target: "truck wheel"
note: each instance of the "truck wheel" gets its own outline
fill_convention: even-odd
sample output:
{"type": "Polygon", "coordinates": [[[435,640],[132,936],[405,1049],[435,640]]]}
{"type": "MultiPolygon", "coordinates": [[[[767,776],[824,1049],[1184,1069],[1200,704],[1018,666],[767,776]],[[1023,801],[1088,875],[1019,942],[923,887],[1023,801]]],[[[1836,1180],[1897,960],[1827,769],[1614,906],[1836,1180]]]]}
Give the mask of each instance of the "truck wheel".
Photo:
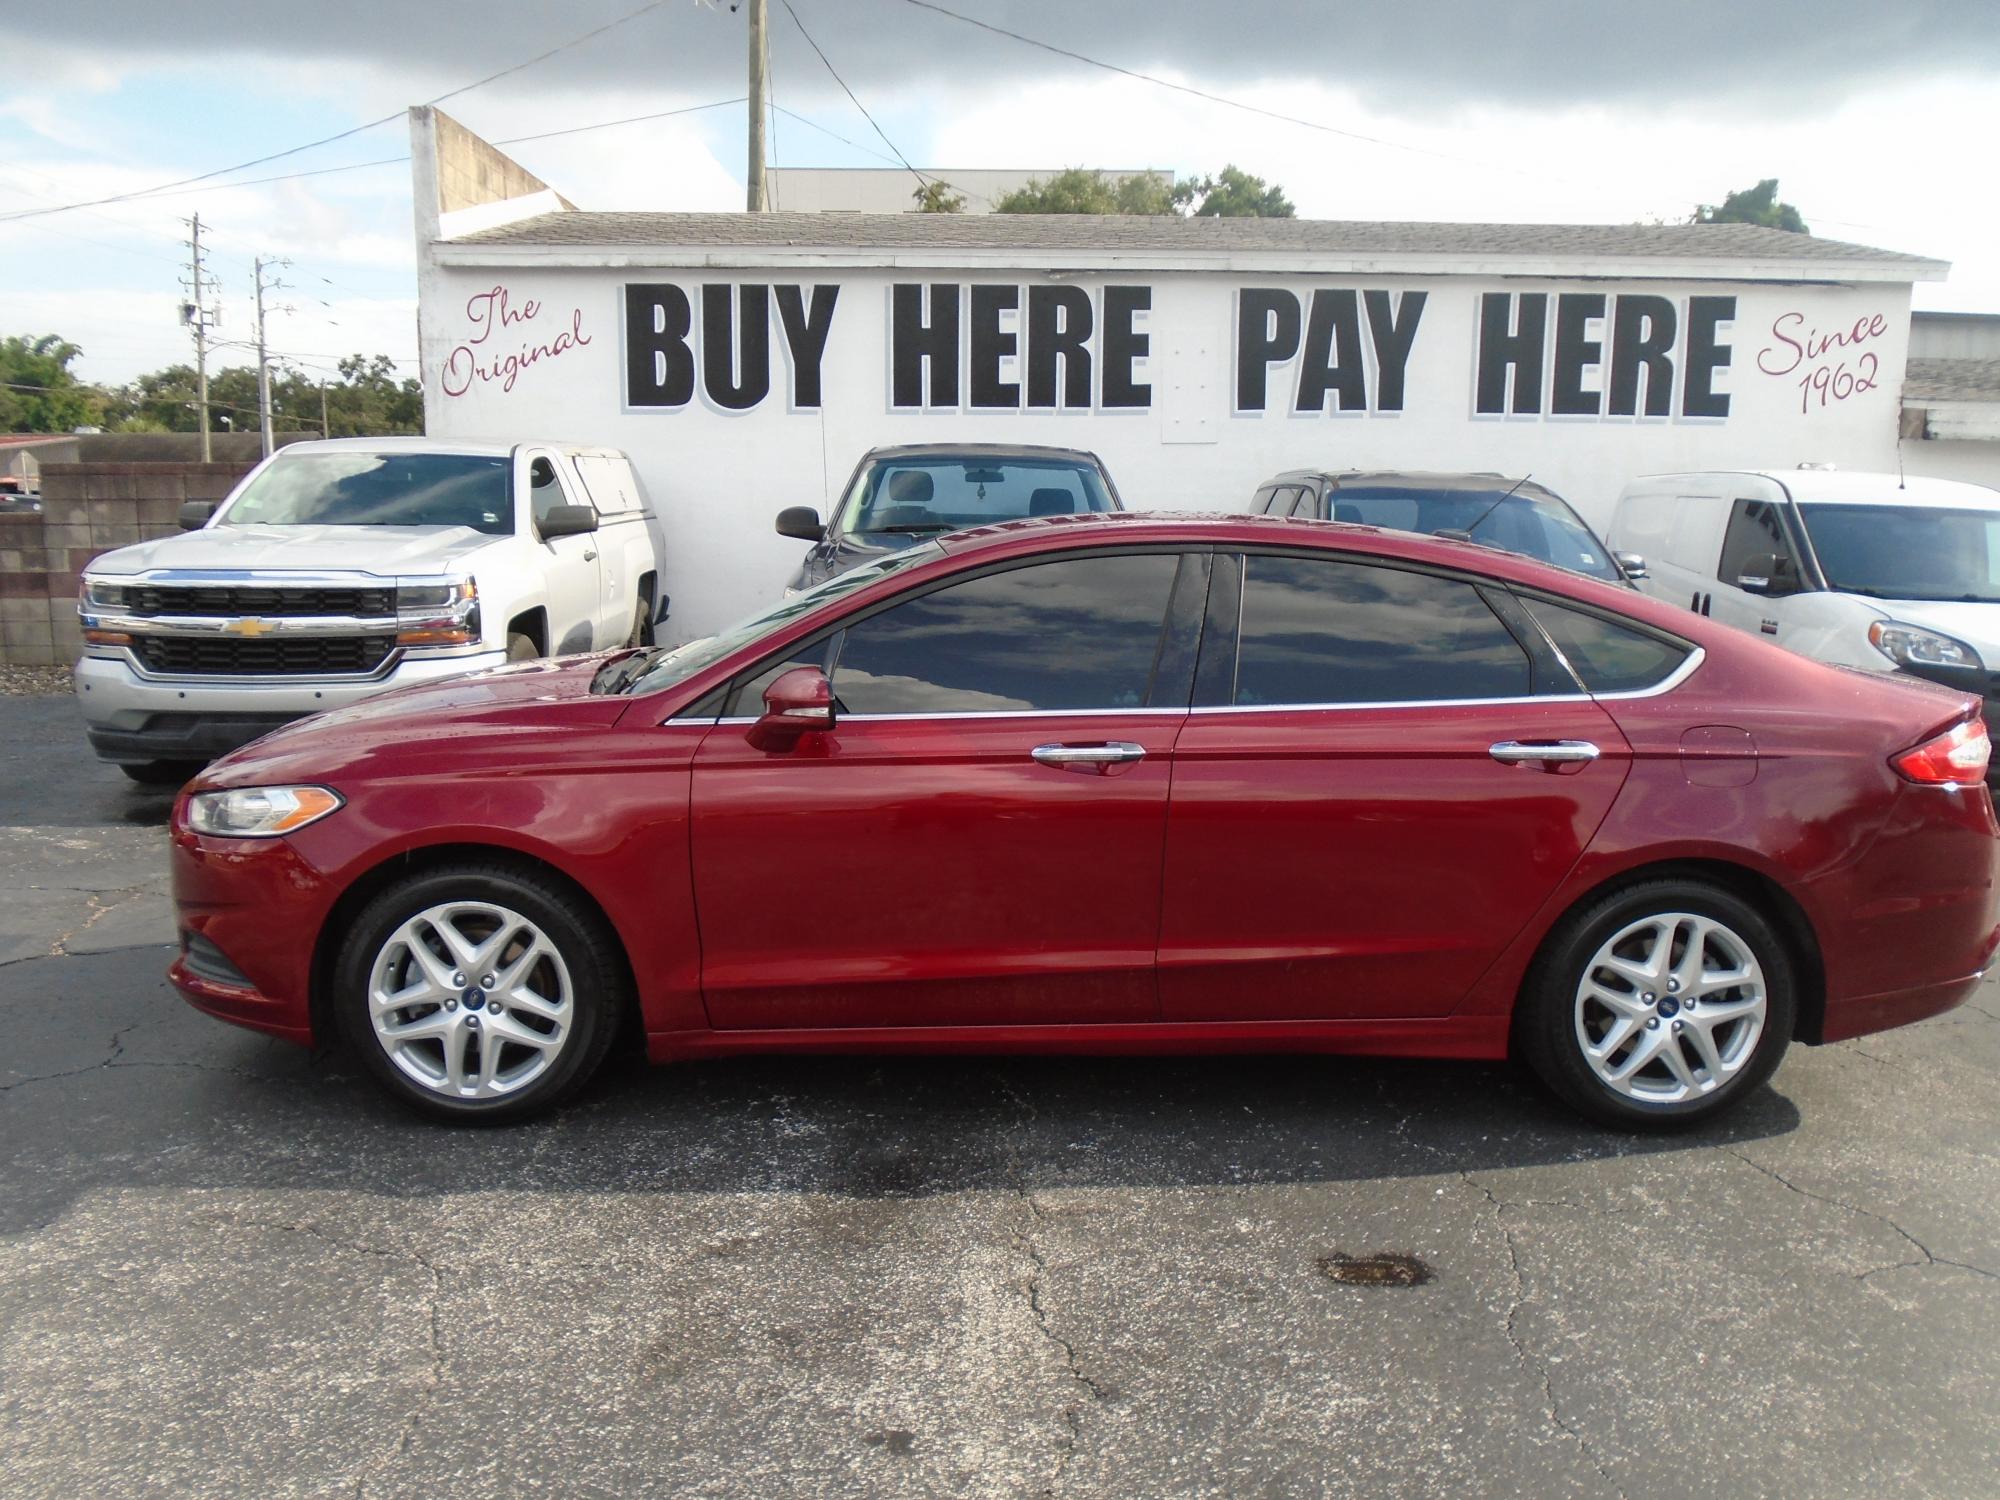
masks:
{"type": "Polygon", "coordinates": [[[637,602],[633,627],[626,644],[631,647],[650,647],[655,643],[650,601],[642,595],[637,602]]]}
{"type": "Polygon", "coordinates": [[[120,764],[119,768],[132,782],[151,787],[180,787],[193,778],[203,767],[204,763],[199,761],[152,761],[152,762],[120,764]]]}
{"type": "Polygon", "coordinates": [[[536,659],[540,654],[532,638],[524,634],[515,633],[508,636],[507,658],[510,662],[536,659]]]}

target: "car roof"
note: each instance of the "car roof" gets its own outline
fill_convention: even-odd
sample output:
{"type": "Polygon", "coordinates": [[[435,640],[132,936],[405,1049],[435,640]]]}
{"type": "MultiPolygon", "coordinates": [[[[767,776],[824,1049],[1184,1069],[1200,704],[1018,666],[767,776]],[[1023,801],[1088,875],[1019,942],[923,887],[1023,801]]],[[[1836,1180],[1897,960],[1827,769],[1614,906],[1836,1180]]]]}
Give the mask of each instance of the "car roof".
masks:
{"type": "Polygon", "coordinates": [[[1951,505],[1979,508],[2000,507],[2000,490],[1976,483],[1889,472],[1816,469],[1725,470],[1643,476],[1642,483],[1755,477],[1781,484],[1794,500],[1812,503],[1860,503],[1919,507],[1951,505]]]}
{"type": "Polygon", "coordinates": [[[1101,459],[1093,451],[1047,445],[1008,443],[921,443],[881,446],[870,449],[863,457],[863,461],[891,458],[1003,458],[1010,457],[1066,460],[1102,468],[1101,459]]]}

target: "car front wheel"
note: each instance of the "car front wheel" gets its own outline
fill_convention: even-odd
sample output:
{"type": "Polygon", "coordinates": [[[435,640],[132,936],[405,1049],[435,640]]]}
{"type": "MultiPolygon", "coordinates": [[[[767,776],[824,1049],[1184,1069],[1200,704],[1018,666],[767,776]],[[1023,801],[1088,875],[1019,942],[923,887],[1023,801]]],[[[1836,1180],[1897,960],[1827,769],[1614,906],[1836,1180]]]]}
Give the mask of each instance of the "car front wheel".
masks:
{"type": "Polygon", "coordinates": [[[627,988],[608,927],[594,910],[552,881],[504,866],[467,865],[419,874],[380,893],[354,921],[337,963],[335,1003],[341,1029],[375,1078],[402,1101],[430,1115],[455,1120],[513,1121],[551,1108],[582,1086],[597,1069],[610,1045],[627,988]]]}
{"type": "Polygon", "coordinates": [[[1783,943],[1759,910],[1729,891],[1700,882],[1662,879],[1619,891],[1570,916],[1554,934],[1525,986],[1516,1032],[1519,1051],[1542,1080],[1564,1100],[1593,1119],[1628,1128],[1672,1129],[1700,1123],[1732,1107],[1770,1077],[1790,1042],[1796,1010],[1794,967],[1783,943]]]}

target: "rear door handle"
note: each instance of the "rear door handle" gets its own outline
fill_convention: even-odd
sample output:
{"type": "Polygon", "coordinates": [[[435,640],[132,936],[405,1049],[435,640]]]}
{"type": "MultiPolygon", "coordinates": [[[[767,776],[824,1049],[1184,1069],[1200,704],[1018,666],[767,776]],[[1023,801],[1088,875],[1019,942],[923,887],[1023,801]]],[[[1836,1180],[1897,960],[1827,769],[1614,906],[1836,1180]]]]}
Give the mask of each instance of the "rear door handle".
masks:
{"type": "Polygon", "coordinates": [[[1116,764],[1142,760],[1147,752],[1142,746],[1131,742],[1110,742],[1096,745],[1045,744],[1034,748],[1031,753],[1033,759],[1042,764],[1057,765],[1086,764],[1116,764]]]}
{"type": "Polygon", "coordinates": [[[1505,741],[1492,744],[1489,755],[1495,760],[1506,764],[1588,762],[1596,760],[1601,752],[1596,744],[1584,741],[1565,740],[1553,742],[1529,743],[1505,741]]]}

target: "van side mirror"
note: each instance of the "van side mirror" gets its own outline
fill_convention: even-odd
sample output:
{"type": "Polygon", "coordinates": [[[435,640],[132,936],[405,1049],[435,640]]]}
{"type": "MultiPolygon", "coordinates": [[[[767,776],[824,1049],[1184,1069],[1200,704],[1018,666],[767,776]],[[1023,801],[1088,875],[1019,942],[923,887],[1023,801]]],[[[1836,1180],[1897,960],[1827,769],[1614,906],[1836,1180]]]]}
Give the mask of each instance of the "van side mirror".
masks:
{"type": "Polygon", "coordinates": [[[1769,597],[1789,595],[1799,591],[1799,583],[1794,573],[1792,559],[1771,553],[1747,557],[1734,584],[1746,592],[1769,597]]]}
{"type": "Polygon", "coordinates": [[[1649,574],[1644,557],[1636,552],[1623,551],[1613,553],[1613,559],[1626,578],[1632,582],[1648,578],[1649,574]]]}
{"type": "Polygon", "coordinates": [[[183,502],[179,509],[177,520],[179,528],[185,532],[203,528],[217,511],[217,502],[209,501],[191,500],[183,502]]]}
{"type": "Polygon", "coordinates": [[[781,510],[776,519],[776,530],[779,535],[811,542],[820,542],[824,533],[824,526],[816,509],[808,506],[793,506],[781,510]]]}
{"type": "Polygon", "coordinates": [[[817,666],[799,666],[782,673],[764,691],[764,713],[751,728],[746,738],[756,748],[768,751],[781,751],[791,749],[805,734],[829,732],[835,725],[834,695],[825,672],[817,666]]]}
{"type": "Polygon", "coordinates": [[[549,508],[536,522],[543,541],[548,541],[563,537],[593,533],[598,529],[598,517],[594,508],[588,505],[562,505],[549,508]]]}

